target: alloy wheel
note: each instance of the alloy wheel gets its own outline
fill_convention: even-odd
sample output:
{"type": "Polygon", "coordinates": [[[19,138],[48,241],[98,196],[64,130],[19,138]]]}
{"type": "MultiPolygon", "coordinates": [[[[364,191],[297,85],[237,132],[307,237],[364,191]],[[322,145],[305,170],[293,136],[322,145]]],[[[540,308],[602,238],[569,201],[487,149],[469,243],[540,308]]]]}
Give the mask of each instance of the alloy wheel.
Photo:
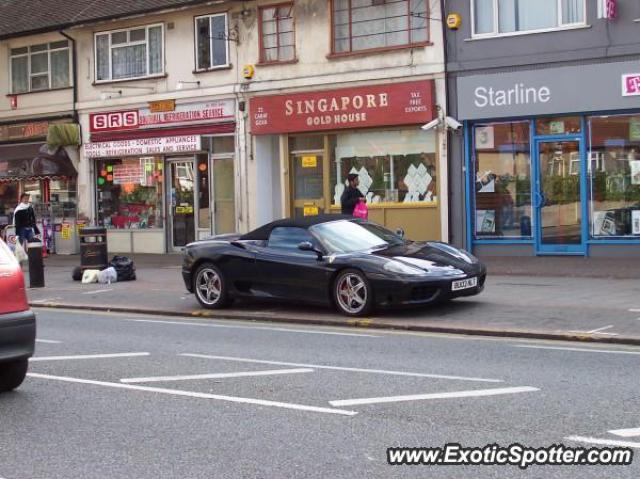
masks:
{"type": "Polygon", "coordinates": [[[346,312],[350,314],[358,314],[364,309],[367,303],[367,286],[364,280],[358,275],[353,273],[349,273],[340,278],[337,285],[337,292],[336,297],[340,307],[346,312]]]}
{"type": "Polygon", "coordinates": [[[196,291],[199,297],[202,301],[204,303],[211,306],[215,305],[219,302],[222,295],[222,281],[219,274],[214,270],[210,268],[205,268],[200,271],[196,279],[196,291]]]}

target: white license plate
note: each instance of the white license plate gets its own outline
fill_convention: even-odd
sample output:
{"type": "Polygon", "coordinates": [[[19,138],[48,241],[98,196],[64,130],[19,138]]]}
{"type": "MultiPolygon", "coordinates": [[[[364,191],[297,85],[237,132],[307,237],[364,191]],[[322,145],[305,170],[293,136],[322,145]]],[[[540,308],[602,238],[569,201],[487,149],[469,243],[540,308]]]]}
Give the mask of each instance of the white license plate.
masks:
{"type": "Polygon", "coordinates": [[[464,280],[453,281],[452,284],[452,291],[455,291],[476,287],[478,283],[478,279],[477,277],[473,277],[473,278],[464,279],[464,280]]]}

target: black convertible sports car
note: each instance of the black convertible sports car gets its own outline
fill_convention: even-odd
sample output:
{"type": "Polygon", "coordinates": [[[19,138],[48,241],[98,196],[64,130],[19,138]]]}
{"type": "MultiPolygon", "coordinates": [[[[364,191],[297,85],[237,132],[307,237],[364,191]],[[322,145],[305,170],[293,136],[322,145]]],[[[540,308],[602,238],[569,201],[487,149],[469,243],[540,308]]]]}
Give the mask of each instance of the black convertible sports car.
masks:
{"type": "Polygon", "coordinates": [[[350,316],[361,316],[370,313],[374,307],[417,305],[477,294],[485,287],[486,267],[466,252],[440,242],[412,242],[372,222],[345,216],[326,215],[275,221],[244,235],[234,234],[223,235],[189,244],[185,247],[182,274],[187,289],[195,294],[200,304],[206,308],[220,308],[228,305],[236,297],[272,298],[335,305],[343,313],[350,316]]]}

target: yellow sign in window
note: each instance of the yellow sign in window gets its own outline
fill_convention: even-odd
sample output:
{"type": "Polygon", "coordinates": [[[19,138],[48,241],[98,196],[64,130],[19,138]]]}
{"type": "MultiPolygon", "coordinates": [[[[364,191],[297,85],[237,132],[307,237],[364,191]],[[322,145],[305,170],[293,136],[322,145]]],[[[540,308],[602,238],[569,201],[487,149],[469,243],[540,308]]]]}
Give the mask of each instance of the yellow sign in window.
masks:
{"type": "Polygon", "coordinates": [[[319,209],[316,205],[313,205],[309,206],[304,206],[303,213],[304,216],[314,216],[319,214],[319,209]]]}
{"type": "Polygon", "coordinates": [[[317,166],[317,156],[304,156],[301,158],[302,162],[302,167],[305,168],[316,168],[317,166]]]}

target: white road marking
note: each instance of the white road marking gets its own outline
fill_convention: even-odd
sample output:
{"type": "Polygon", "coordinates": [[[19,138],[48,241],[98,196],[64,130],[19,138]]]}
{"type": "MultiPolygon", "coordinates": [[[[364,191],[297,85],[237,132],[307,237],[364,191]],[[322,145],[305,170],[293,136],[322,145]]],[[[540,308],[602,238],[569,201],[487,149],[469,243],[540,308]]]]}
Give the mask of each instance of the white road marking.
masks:
{"type": "Polygon", "coordinates": [[[640,449],[640,442],[633,442],[614,440],[598,439],[598,438],[579,436],[570,436],[565,438],[565,440],[592,444],[599,445],[613,446],[626,447],[640,449]]]}
{"type": "Polygon", "coordinates": [[[276,370],[254,371],[250,371],[230,373],[219,373],[192,375],[175,376],[153,377],[130,378],[120,379],[120,382],[129,384],[132,383],[157,382],[177,381],[207,379],[222,379],[231,378],[250,377],[263,376],[278,375],[302,373],[308,373],[313,372],[313,369],[305,368],[299,368],[295,369],[284,369],[276,370]]]}
{"type": "Polygon", "coordinates": [[[61,341],[54,340],[40,339],[36,339],[37,344],[38,343],[55,344],[61,344],[61,341]]]}
{"type": "Polygon", "coordinates": [[[352,333],[346,333],[326,331],[305,330],[273,327],[249,326],[203,323],[180,321],[147,320],[145,319],[127,319],[126,321],[165,324],[182,325],[206,327],[240,329],[263,330],[282,332],[310,334],[330,335],[345,336],[362,337],[379,338],[380,336],[368,334],[352,333]]]}
{"type": "Polygon", "coordinates": [[[68,377],[47,375],[36,373],[28,373],[29,377],[41,379],[53,380],[74,383],[124,389],[195,398],[219,400],[228,402],[248,404],[312,412],[352,416],[359,414],[355,411],[338,409],[318,407],[305,405],[257,399],[212,394],[152,387],[99,381],[68,377]]]}
{"type": "Polygon", "coordinates": [[[36,300],[29,301],[30,304],[37,304],[50,302],[61,299],[61,297],[53,297],[51,298],[47,298],[36,300]]]}
{"type": "Polygon", "coordinates": [[[482,397],[530,392],[539,391],[539,388],[529,387],[516,387],[478,390],[471,390],[451,392],[422,394],[386,397],[366,398],[328,401],[330,404],[337,407],[359,405],[399,402],[425,400],[482,397]]]}
{"type": "Polygon", "coordinates": [[[316,369],[323,369],[367,373],[384,374],[402,376],[419,377],[441,379],[460,380],[464,381],[487,382],[497,383],[504,382],[504,380],[466,377],[447,375],[419,373],[398,371],[359,368],[322,365],[261,360],[244,358],[221,356],[217,356],[198,354],[191,354],[185,353],[180,355],[182,356],[209,359],[264,364],[285,366],[298,367],[306,367],[316,369]]]}
{"type": "Polygon", "coordinates": [[[106,292],[113,291],[113,288],[109,288],[111,289],[103,289],[87,291],[80,294],[86,294],[84,295],[91,294],[103,293],[106,292]]]}
{"type": "Polygon", "coordinates": [[[560,347],[545,346],[527,345],[513,345],[513,347],[520,348],[552,350],[583,352],[598,353],[617,354],[640,355],[640,351],[613,350],[592,349],[586,348],[560,347]]]}
{"type": "Polygon", "coordinates": [[[33,357],[28,360],[32,362],[35,361],[59,361],[66,360],[89,359],[99,359],[114,358],[133,357],[148,356],[151,354],[147,352],[140,352],[138,353],[126,353],[106,354],[84,355],[62,356],[55,356],[33,357]]]}
{"type": "Polygon", "coordinates": [[[611,434],[616,435],[622,437],[633,437],[640,436],[640,428],[633,428],[629,429],[625,429],[613,430],[607,431],[611,434]]]}
{"type": "Polygon", "coordinates": [[[613,325],[610,325],[606,326],[588,331],[585,331],[589,334],[597,333],[603,331],[608,330],[606,329],[610,329],[615,326],[613,325]]]}
{"type": "Polygon", "coordinates": [[[629,312],[640,312],[640,309],[629,309],[629,312]]]}

